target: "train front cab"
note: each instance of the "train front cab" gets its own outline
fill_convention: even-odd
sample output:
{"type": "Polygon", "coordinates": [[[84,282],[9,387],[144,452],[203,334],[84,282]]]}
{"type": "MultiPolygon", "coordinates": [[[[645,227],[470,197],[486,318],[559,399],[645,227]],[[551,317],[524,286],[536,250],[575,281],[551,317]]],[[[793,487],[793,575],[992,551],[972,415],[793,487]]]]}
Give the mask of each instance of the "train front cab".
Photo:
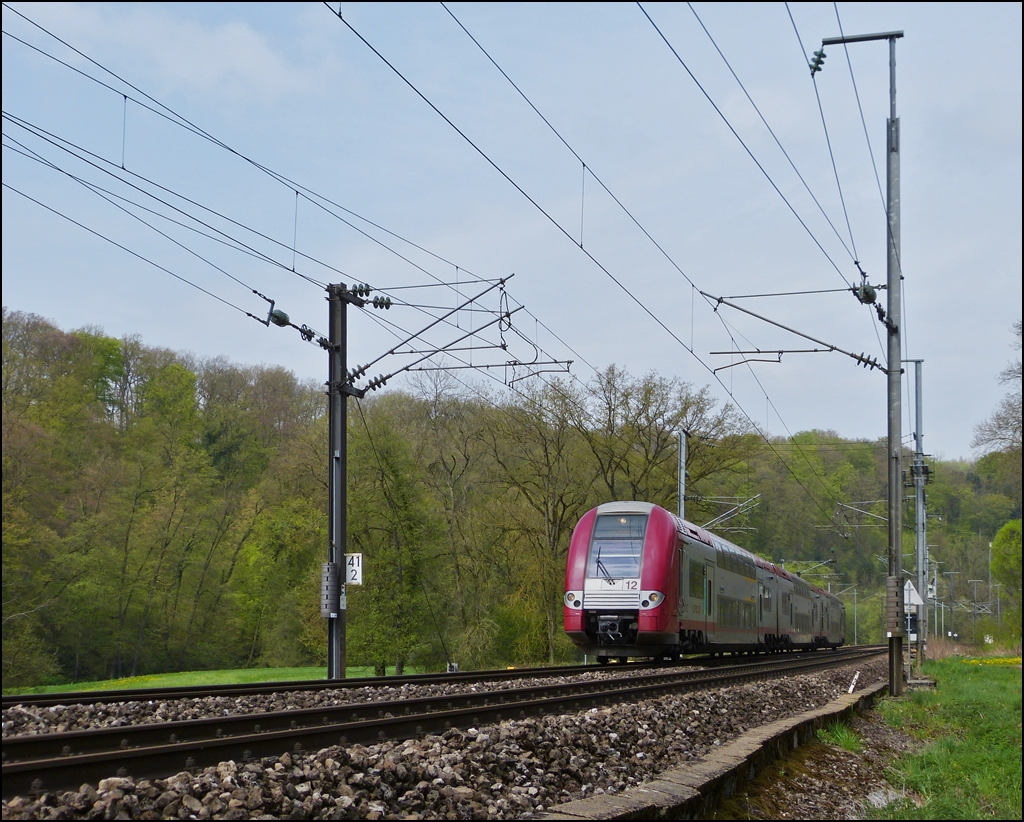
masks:
{"type": "Polygon", "coordinates": [[[578,524],[570,541],[563,614],[566,634],[581,650],[603,662],[631,657],[666,657],[678,652],[678,578],[675,524],[670,514],[656,505],[637,502],[606,503],[586,514],[578,524]]]}

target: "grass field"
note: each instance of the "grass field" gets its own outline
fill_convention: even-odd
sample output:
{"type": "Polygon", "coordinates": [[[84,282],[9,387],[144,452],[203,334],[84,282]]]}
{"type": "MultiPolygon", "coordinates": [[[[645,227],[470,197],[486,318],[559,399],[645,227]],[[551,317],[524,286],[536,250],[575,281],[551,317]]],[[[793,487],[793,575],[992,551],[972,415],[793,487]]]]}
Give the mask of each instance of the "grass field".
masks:
{"type": "Polygon", "coordinates": [[[1021,658],[945,659],[925,664],[925,673],[937,679],[936,691],[916,691],[901,699],[885,699],[878,705],[889,724],[902,728],[927,744],[920,752],[896,762],[889,777],[893,787],[906,791],[909,797],[872,814],[873,819],[1021,819],[1022,806],[1021,731],[1021,658]]]}
{"type": "MultiPolygon", "coordinates": [[[[4,690],[4,695],[36,694],[143,688],[162,688],[285,681],[317,680],[326,678],[326,669],[322,666],[312,667],[220,670],[214,671],[202,671],[140,676],[115,680],[105,680],[4,690]]],[[[347,679],[374,676],[373,667],[347,667],[346,672],[347,679]]],[[[407,667],[405,672],[410,674],[419,672],[407,667]]],[[[394,668],[388,668],[388,674],[394,674],[394,668]]]]}

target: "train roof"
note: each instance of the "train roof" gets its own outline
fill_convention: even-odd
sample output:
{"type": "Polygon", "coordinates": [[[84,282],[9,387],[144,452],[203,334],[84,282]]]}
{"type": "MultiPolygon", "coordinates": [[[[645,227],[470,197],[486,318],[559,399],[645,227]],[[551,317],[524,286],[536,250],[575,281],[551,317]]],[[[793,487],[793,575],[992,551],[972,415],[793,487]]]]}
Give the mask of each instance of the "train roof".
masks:
{"type": "Polygon", "coordinates": [[[814,592],[828,596],[833,596],[828,592],[808,582],[801,577],[766,559],[735,544],[730,541],[676,515],[653,503],[638,501],[617,501],[602,504],[597,507],[597,514],[624,513],[641,513],[648,514],[656,508],[665,512],[674,521],[679,538],[700,541],[710,547],[734,551],[744,556],[757,567],[786,579],[795,581],[799,580],[814,592]]]}

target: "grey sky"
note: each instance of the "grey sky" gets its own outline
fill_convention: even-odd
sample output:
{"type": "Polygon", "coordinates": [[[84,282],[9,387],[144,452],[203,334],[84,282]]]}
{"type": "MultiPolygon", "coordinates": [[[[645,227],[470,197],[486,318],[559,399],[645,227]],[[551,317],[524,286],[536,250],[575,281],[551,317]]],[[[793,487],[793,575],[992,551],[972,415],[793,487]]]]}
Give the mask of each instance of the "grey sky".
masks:
{"type": "MultiPolygon", "coordinates": [[[[671,263],[615,204],[439,4],[343,4],[344,18],[537,203],[533,205],[322,4],[11,4],[16,9],[243,155],[438,255],[434,257],[348,218],[419,268],[339,221],[237,157],[123,98],[145,99],[4,8],[3,304],[39,314],[68,329],[94,324],[112,335],[139,334],[145,343],[248,363],[278,363],[306,378],[323,379],[327,357],[291,330],[269,329],[12,191],[10,186],[251,313],[265,317],[268,305],[248,290],[256,287],[299,323],[326,330],[324,292],[289,271],[293,268],[318,281],[366,281],[381,289],[432,282],[426,272],[470,295],[469,279],[515,276],[508,285],[516,330],[557,359],[575,359],[572,372],[584,381],[609,364],[681,378],[740,405],[757,425],[776,435],[816,428],[869,439],[885,435],[885,379],[839,354],[798,354],[709,373],[731,359],[711,351],[815,347],[726,307],[715,313],[690,285],[719,296],[843,288],[857,279],[853,250],[874,284],[885,281],[885,219],[843,48],[831,47],[817,82],[850,224],[848,231],[809,73],[784,4],[694,4],[694,9],[774,130],[836,229],[823,218],[687,5],[646,4],[647,11],[809,229],[805,230],[635,4],[451,4],[450,9],[670,257],[671,263]],[[208,221],[281,263],[277,267],[163,222],[160,228],[246,284],[240,285],[67,178],[15,152],[15,143],[123,196],[144,197],[28,132],[15,117],[155,182],[268,236],[279,245],[212,217],[208,221]],[[18,43],[12,34],[113,85],[108,90],[18,43]],[[670,330],[661,328],[594,260],[670,330]]],[[[1011,325],[1021,317],[1021,4],[839,4],[845,34],[905,30],[896,50],[901,143],[905,355],[925,360],[925,450],[945,458],[968,457],[973,426],[993,410],[1003,391],[996,378],[1011,356],[1011,325]]],[[[871,311],[843,292],[742,301],[744,306],[837,346],[884,360],[880,326],[871,311]]],[[[887,44],[853,44],[849,53],[883,190],[888,86],[887,44]]],[[[840,32],[832,4],[790,4],[806,51],[840,32]]],[[[373,360],[396,343],[370,317],[351,317],[350,363],[373,360]]],[[[459,298],[452,289],[388,292],[418,302],[451,306],[459,298]]],[[[377,316],[414,331],[429,321],[421,312],[398,307],[377,316]]],[[[447,341],[484,320],[466,311],[433,342],[447,341]]],[[[506,331],[512,356],[533,357],[532,346],[506,331]]],[[[502,362],[509,354],[477,350],[473,362],[502,362]]],[[[374,365],[370,375],[395,369],[400,357],[374,365]]],[[[904,433],[913,432],[906,402],[904,433]]]]}

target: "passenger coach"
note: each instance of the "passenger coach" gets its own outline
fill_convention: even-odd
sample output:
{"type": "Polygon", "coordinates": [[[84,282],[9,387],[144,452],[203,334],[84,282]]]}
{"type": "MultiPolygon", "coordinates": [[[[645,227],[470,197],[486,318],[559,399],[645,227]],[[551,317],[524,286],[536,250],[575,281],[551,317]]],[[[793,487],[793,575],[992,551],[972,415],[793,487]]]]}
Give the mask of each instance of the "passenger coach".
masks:
{"type": "Polygon", "coordinates": [[[575,528],[569,545],[564,596],[564,625],[567,635],[582,651],[605,663],[612,657],[624,661],[629,657],[677,658],[680,653],[766,651],[836,647],[845,642],[845,609],[839,599],[795,575],[651,503],[622,501],[603,504],[584,515],[575,528]]]}

